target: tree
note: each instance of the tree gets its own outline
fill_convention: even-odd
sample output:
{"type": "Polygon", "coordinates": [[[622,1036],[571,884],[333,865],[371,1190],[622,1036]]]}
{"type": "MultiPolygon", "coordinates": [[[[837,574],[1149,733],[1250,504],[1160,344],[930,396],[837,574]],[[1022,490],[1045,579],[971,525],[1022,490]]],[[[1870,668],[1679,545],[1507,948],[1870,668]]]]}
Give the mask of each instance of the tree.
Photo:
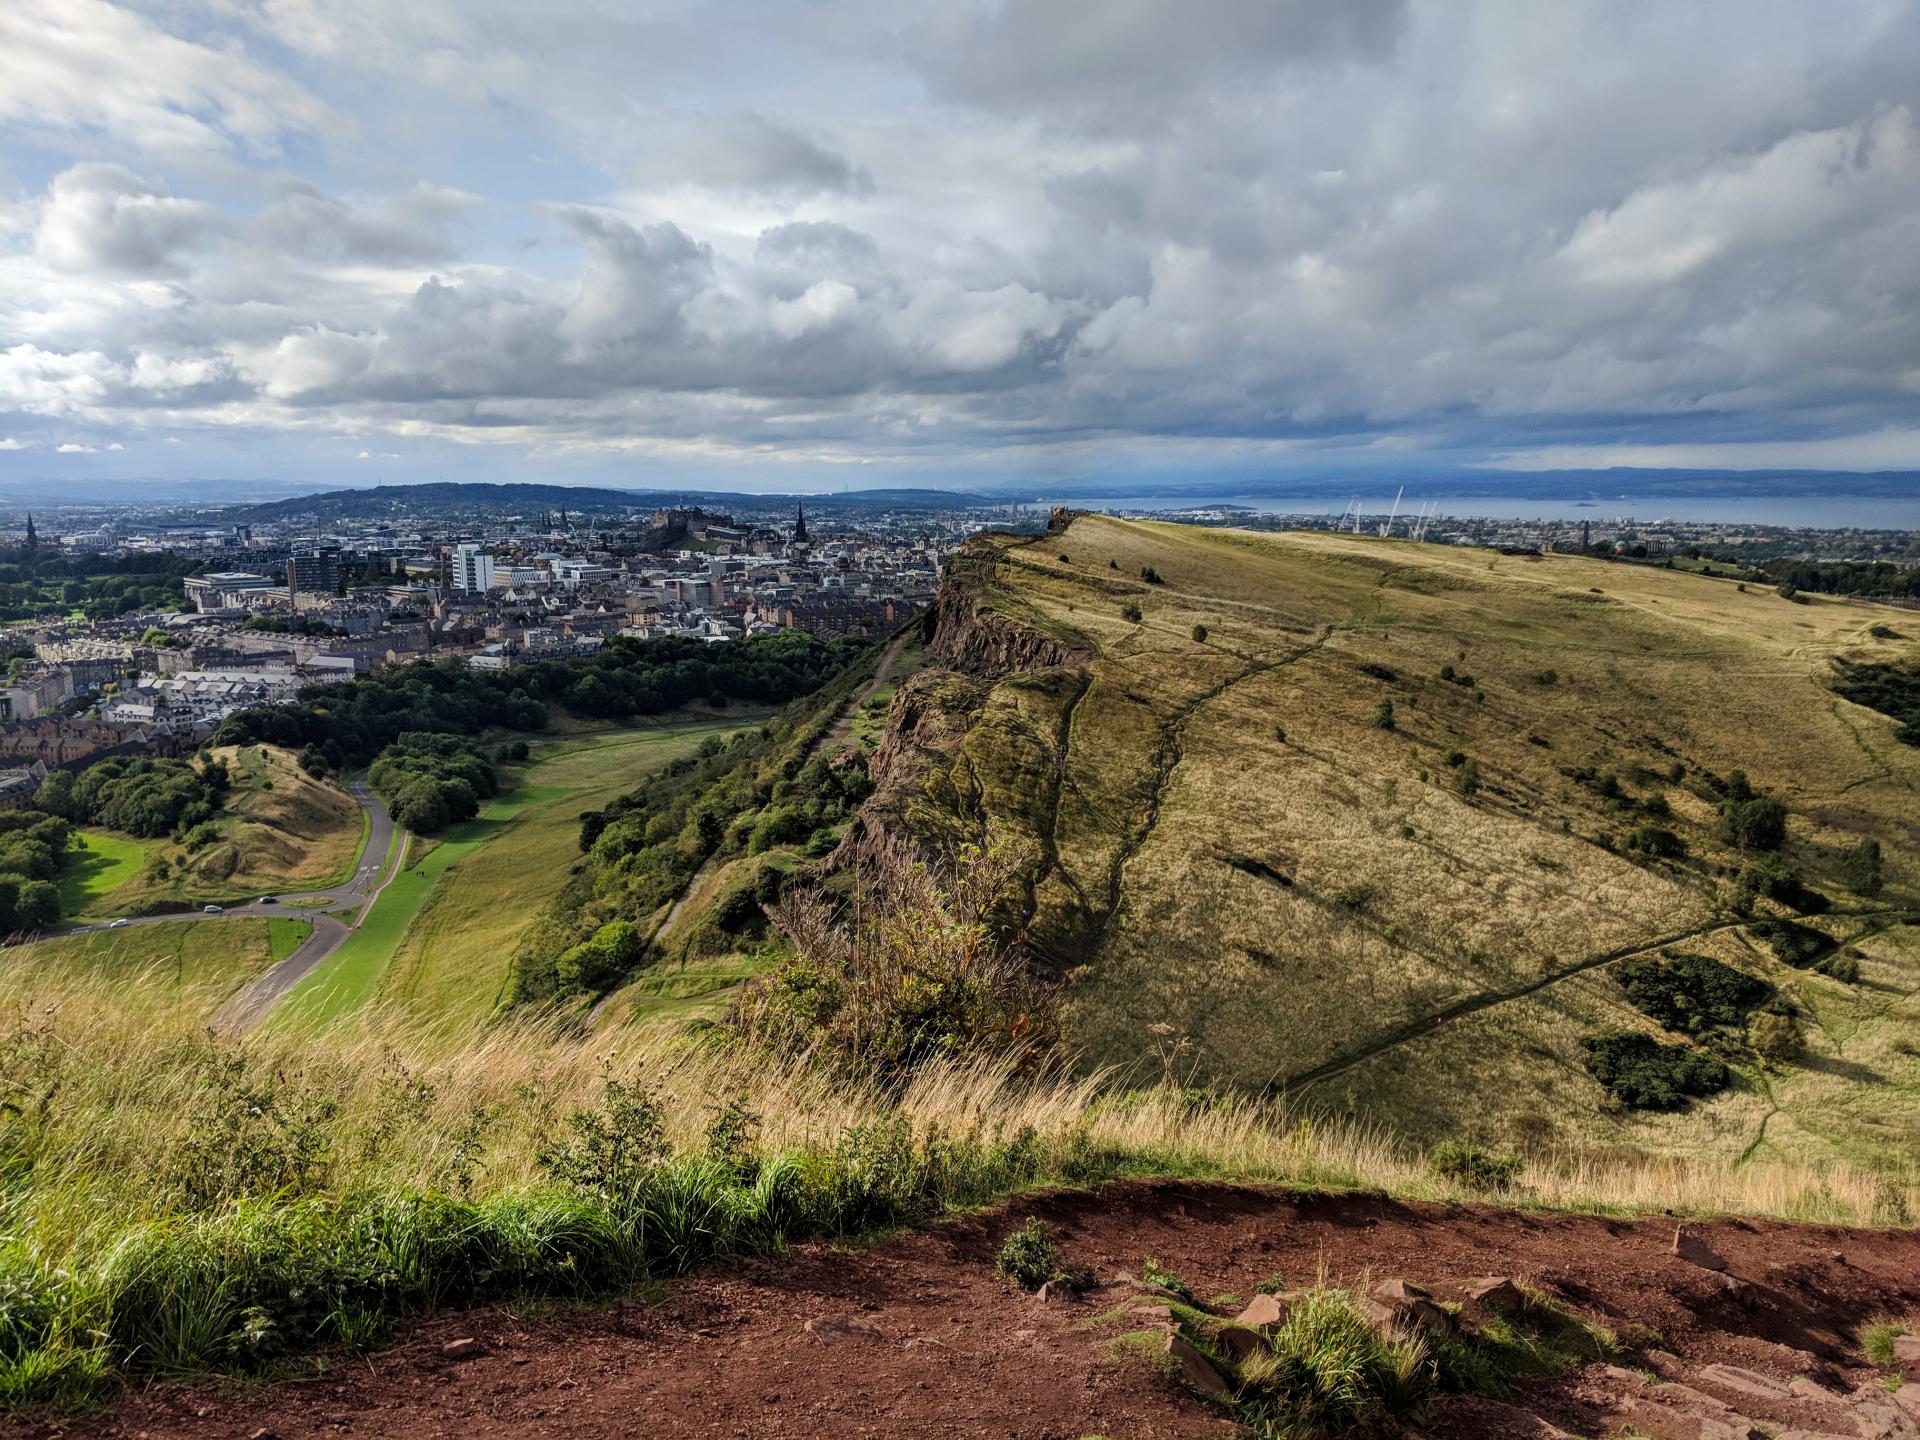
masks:
{"type": "Polygon", "coordinates": [[[1392,700],[1384,697],[1377,705],[1372,724],[1376,728],[1392,731],[1396,728],[1395,712],[1392,700]]]}
{"type": "Polygon", "coordinates": [[[1785,841],[1787,814],[1785,805],[1777,798],[1761,796],[1737,802],[1730,799],[1721,805],[1722,828],[1726,838],[1741,849],[1768,851],[1778,850],[1785,841]]]}
{"type": "Polygon", "coordinates": [[[1877,839],[1867,838],[1845,853],[1842,860],[1841,873],[1845,884],[1860,895],[1869,896],[1879,893],[1884,883],[1882,847],[1877,839]]]}

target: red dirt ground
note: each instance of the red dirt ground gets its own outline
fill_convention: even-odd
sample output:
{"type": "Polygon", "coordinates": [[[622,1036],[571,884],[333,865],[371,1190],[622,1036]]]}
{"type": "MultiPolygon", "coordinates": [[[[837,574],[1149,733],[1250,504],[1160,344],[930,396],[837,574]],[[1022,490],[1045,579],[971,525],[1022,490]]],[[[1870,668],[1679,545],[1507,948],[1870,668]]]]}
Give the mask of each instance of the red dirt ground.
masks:
{"type": "MultiPolygon", "coordinates": [[[[1706,1387],[1700,1368],[1719,1361],[1783,1380],[1803,1374],[1845,1392],[1872,1380],[1857,1347],[1857,1327],[1876,1318],[1920,1314],[1920,1231],[1862,1231],[1731,1219],[1688,1226],[1729,1260],[1736,1283],[1670,1255],[1674,1224],[1405,1203],[1368,1195],[1302,1195],[1192,1182],[1149,1182],[1039,1195],[860,1251],[813,1246],[675,1282],[660,1303],[520,1314],[491,1309],[437,1317],[370,1358],[340,1358],[324,1376],[247,1391],[218,1381],[187,1387],[164,1383],[123,1395],[105,1416],[62,1422],[21,1418],[0,1424],[0,1437],[185,1437],[189,1440],[366,1436],[387,1440],[648,1436],[843,1437],[1195,1437],[1236,1433],[1220,1412],[1106,1348],[1088,1319],[1128,1296],[1125,1288],[1051,1307],[1010,1288],[992,1268],[999,1242],[1030,1213],[1052,1224],[1070,1260],[1089,1262],[1104,1280],[1153,1257],[1181,1275],[1198,1295],[1248,1295],[1262,1278],[1361,1284],[1399,1275],[1453,1298],[1471,1277],[1503,1274],[1538,1287],[1629,1338],[1656,1331],[1681,1357],[1652,1356],[1660,1369],[1706,1387]],[[476,1359],[447,1359],[441,1345],[471,1335],[485,1347],[476,1359]]],[[[1510,1407],[1455,1400],[1436,1405],[1422,1433],[1445,1440],[1553,1435],[1537,1416],[1581,1435],[1615,1434],[1634,1379],[1594,1368],[1539,1384],[1510,1407]]],[[[1810,1425],[1792,1406],[1769,1419],[1810,1425]]]]}

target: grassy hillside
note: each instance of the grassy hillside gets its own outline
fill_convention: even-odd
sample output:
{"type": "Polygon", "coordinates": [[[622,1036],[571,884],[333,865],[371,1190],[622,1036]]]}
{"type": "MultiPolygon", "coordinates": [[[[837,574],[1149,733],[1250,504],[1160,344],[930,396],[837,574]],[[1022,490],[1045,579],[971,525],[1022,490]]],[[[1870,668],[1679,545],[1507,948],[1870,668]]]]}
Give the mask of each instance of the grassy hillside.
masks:
{"type": "MultiPolygon", "coordinates": [[[[290,752],[272,745],[224,746],[209,752],[228,766],[232,785],[210,841],[191,846],[171,841],[144,842],[145,856],[140,868],[110,890],[88,881],[87,876],[116,873],[89,866],[75,885],[88,915],[147,913],[174,905],[229,901],[278,890],[319,888],[342,880],[353,870],[366,825],[362,811],[341,787],[301,771],[290,752]]],[[[105,835],[88,844],[125,874],[129,840],[105,835]]]]}
{"type": "Polygon", "coordinates": [[[1897,721],[1834,694],[1837,658],[1885,662],[1920,656],[1920,626],[1884,609],[1820,598],[1803,604],[1730,581],[1571,557],[1511,555],[1322,533],[1261,535],[1084,517],[1039,540],[985,539],[951,568],[931,665],[902,688],[863,822],[872,836],[908,834],[930,847],[995,826],[1032,850],[1031,939],[1065,984],[1071,1038],[1089,1063],[1148,1067],[1372,1116],[1419,1134],[1451,1133],[1524,1148],[1599,1141],[1740,1157],[1910,1156],[1920,1132],[1920,1057],[1910,1051],[1920,973],[1914,858],[1920,847],[1920,750],[1896,741],[1897,721]],[[1665,944],[1757,976],[1796,1011],[1806,1053],[1763,1066],[1736,1023],[1700,1039],[1733,1067],[1731,1088],[1671,1115],[1623,1109],[1588,1072],[1586,1038],[1662,1028],[1620,988],[1619,961],[1665,944]],[[1735,770],[1788,809],[1786,844],[1776,853],[1729,843],[1719,815],[1735,770]],[[1839,978],[1784,964],[1749,922],[1797,913],[1845,955],[1839,978]],[[1869,837],[1884,846],[1884,888],[1854,890],[1848,858],[1869,837]],[[1751,894],[1766,877],[1794,906],[1751,894]]]}
{"type": "Polygon", "coordinates": [[[203,1000],[208,1015],[246,980],[295,951],[311,931],[311,925],[303,919],[291,918],[169,921],[48,938],[9,950],[8,962],[24,972],[101,980],[126,989],[158,993],[162,1007],[174,1013],[203,1000]]]}

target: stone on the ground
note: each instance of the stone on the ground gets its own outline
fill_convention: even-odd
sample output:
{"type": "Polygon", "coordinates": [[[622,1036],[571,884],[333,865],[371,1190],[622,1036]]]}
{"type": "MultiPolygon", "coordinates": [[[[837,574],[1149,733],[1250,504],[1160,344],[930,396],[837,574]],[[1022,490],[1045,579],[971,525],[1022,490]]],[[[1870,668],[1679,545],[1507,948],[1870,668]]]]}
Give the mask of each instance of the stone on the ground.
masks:
{"type": "Polygon", "coordinates": [[[1173,1320],[1171,1308],[1167,1305],[1141,1304],[1131,1306],[1128,1313],[1132,1316],[1152,1324],[1171,1325],[1173,1320]]]}
{"type": "Polygon", "coordinates": [[[1894,1362],[1907,1380],[1920,1381],[1920,1336],[1904,1335],[1893,1338],[1892,1345],[1894,1362]]]}
{"type": "Polygon", "coordinates": [[[1377,1285],[1373,1292],[1374,1297],[1390,1305],[1398,1305],[1417,1298],[1429,1298],[1431,1292],[1419,1285],[1401,1278],[1390,1278],[1377,1285]]]}
{"type": "Polygon", "coordinates": [[[1258,1294],[1245,1306],[1236,1318],[1236,1323],[1257,1330],[1271,1332],[1285,1324],[1291,1309],[1291,1302],[1283,1297],[1270,1294],[1258,1294]]]}
{"type": "Polygon", "coordinates": [[[1237,1363],[1242,1363],[1253,1356],[1271,1349],[1267,1337],[1258,1331],[1238,1324],[1230,1324],[1221,1328],[1216,1337],[1218,1345],[1237,1363]]]}
{"type": "Polygon", "coordinates": [[[441,1354],[447,1358],[459,1360],[474,1358],[482,1354],[484,1350],[481,1340],[473,1337],[462,1337],[445,1342],[441,1347],[441,1354]]]}
{"type": "Polygon", "coordinates": [[[819,1317],[806,1321],[803,1327],[806,1333],[819,1343],[831,1345],[855,1336],[878,1338],[884,1333],[879,1324],[863,1315],[819,1317]]]}
{"type": "Polygon", "coordinates": [[[1727,1267],[1727,1262],[1703,1240],[1686,1232],[1683,1228],[1677,1228],[1670,1253],[1687,1262],[1712,1271],[1724,1271],[1727,1267]]]}
{"type": "Polygon", "coordinates": [[[1891,1396],[1896,1407],[1903,1411],[1911,1420],[1920,1421],[1920,1383],[1909,1382],[1899,1387],[1891,1396]]]}
{"type": "Polygon", "coordinates": [[[1231,1397],[1230,1389],[1213,1365],[1196,1349],[1176,1333],[1169,1333],[1166,1338],[1165,1353],[1177,1363],[1181,1379],[1197,1392],[1210,1399],[1223,1402],[1231,1397]]]}
{"type": "Polygon", "coordinates": [[[1722,1364],[1711,1364],[1697,1372],[1697,1379],[1713,1388],[1752,1398],[1773,1399],[1790,1398],[1791,1392],[1787,1385],[1758,1372],[1740,1367],[1722,1364]]]}
{"type": "Polygon", "coordinates": [[[1660,1400],[1641,1398],[1630,1401],[1626,1409],[1626,1418],[1638,1432],[1658,1440],[1763,1440],[1763,1433],[1741,1415],[1706,1412],[1683,1403],[1664,1403],[1660,1400]]]}
{"type": "Polygon", "coordinates": [[[1789,1382],[1788,1389],[1792,1396],[1811,1403],[1834,1405],[1846,1404],[1846,1399],[1844,1395],[1805,1376],[1798,1376],[1789,1382]]]}
{"type": "Polygon", "coordinates": [[[1064,1281],[1052,1280],[1042,1284],[1036,1292],[1037,1301],[1043,1305],[1074,1303],[1079,1299],[1076,1290],[1064,1281]]]}
{"type": "Polygon", "coordinates": [[[1462,1318],[1481,1319],[1495,1317],[1509,1317],[1518,1313],[1526,1304],[1524,1293],[1510,1279],[1503,1277],[1486,1277],[1470,1283],[1461,1308],[1462,1318]]]}

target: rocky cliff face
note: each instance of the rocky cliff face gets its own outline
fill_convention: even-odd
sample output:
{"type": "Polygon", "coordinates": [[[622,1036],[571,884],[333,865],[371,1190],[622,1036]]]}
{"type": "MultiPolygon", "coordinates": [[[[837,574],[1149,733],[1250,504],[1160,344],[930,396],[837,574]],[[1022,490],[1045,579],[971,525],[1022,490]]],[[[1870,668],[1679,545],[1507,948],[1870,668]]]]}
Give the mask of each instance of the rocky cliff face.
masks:
{"type": "Polygon", "coordinates": [[[1084,662],[1088,657],[1012,618],[982,607],[979,596],[998,559],[992,554],[969,551],[953,557],[944,575],[933,606],[933,629],[927,656],[929,665],[992,681],[1023,670],[1084,662]]]}
{"type": "Polygon", "coordinates": [[[1091,663],[1092,655],[992,608],[989,596],[994,566],[1004,562],[991,544],[975,544],[950,560],[932,607],[926,666],[902,685],[892,704],[883,738],[869,765],[875,788],[830,860],[831,867],[862,866],[879,857],[934,861],[956,840],[975,838],[966,822],[979,818],[965,767],[955,761],[996,683],[1023,672],[1091,663]]]}

